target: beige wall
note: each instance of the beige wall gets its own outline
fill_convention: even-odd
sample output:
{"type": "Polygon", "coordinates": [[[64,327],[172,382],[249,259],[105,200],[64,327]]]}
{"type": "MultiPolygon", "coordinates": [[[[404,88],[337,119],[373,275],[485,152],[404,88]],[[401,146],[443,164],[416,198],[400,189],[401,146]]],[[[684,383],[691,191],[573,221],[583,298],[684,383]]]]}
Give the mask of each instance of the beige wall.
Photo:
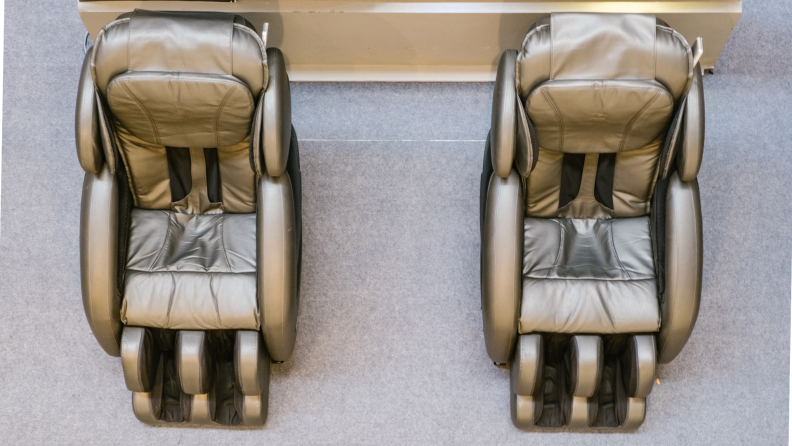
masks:
{"type": "Polygon", "coordinates": [[[702,61],[703,68],[713,68],[741,14],[741,1],[651,1],[635,2],[565,1],[547,2],[525,1],[486,2],[467,0],[450,2],[392,1],[347,2],[336,0],[282,1],[242,0],[231,3],[177,1],[131,1],[101,0],[79,2],[80,15],[92,36],[118,15],[136,8],[170,10],[219,10],[241,14],[259,28],[265,22],[270,23],[268,45],[281,48],[286,56],[291,79],[295,81],[488,81],[494,79],[495,66],[501,51],[510,48],[518,48],[529,26],[540,16],[556,11],[631,12],[655,13],[691,41],[703,36],[705,51],[702,61]]]}

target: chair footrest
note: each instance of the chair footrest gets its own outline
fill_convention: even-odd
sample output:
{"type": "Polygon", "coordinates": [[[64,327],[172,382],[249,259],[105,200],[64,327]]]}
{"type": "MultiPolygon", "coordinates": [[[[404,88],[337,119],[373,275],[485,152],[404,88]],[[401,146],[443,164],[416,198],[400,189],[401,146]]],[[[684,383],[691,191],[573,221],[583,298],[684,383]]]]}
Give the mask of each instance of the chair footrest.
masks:
{"type": "Polygon", "coordinates": [[[655,375],[656,356],[654,335],[634,335],[626,334],[605,336],[553,334],[520,335],[511,365],[511,410],[513,425],[524,430],[610,430],[627,431],[637,429],[644,420],[647,396],[651,390],[655,375]]]}
{"type": "MultiPolygon", "coordinates": [[[[127,369],[133,364],[139,364],[147,370],[154,368],[148,392],[132,391],[133,410],[138,420],[151,425],[167,425],[176,424],[213,426],[261,426],[266,422],[269,390],[269,371],[270,359],[264,346],[261,333],[257,331],[174,332],[169,330],[145,329],[134,327],[125,327],[131,336],[142,337],[142,332],[150,333],[147,344],[156,344],[148,349],[159,354],[153,367],[149,361],[138,361],[135,357],[126,358],[125,374],[128,379],[142,374],[127,369]]],[[[144,349],[129,349],[133,354],[144,349]]]]}

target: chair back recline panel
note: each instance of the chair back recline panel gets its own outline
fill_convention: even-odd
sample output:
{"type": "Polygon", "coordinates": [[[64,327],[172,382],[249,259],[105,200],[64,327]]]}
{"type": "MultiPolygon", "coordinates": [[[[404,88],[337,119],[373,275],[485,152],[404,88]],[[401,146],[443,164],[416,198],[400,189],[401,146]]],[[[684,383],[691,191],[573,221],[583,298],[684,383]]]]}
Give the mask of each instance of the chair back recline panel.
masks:
{"type": "Polygon", "coordinates": [[[135,206],[146,209],[180,209],[187,213],[202,213],[222,209],[234,213],[249,213],[255,210],[255,174],[249,167],[249,143],[254,111],[267,79],[267,57],[261,39],[243,18],[230,14],[170,13],[138,11],[111,23],[100,32],[93,54],[92,69],[97,88],[106,99],[119,153],[129,175],[129,182],[135,206]],[[205,166],[207,174],[201,175],[200,169],[193,169],[193,175],[186,175],[182,166],[205,166]],[[196,199],[189,203],[180,203],[192,188],[196,199]],[[214,187],[205,193],[192,183],[214,187]]]}
{"type": "Polygon", "coordinates": [[[703,148],[703,100],[700,65],[696,64],[702,50],[699,39],[692,49],[681,35],[650,14],[614,14],[555,13],[531,25],[520,51],[508,50],[501,57],[493,97],[492,127],[485,152],[481,191],[482,231],[482,309],[487,353],[496,364],[511,367],[513,424],[522,429],[588,428],[630,430],[642,425],[657,363],[670,361],[684,347],[696,321],[701,289],[701,219],[696,178],[703,148]]]}
{"type": "Polygon", "coordinates": [[[555,14],[535,25],[529,32],[517,57],[518,89],[529,119],[535,130],[539,145],[537,164],[527,181],[526,214],[535,217],[569,216],[578,218],[603,216],[628,217],[647,215],[665,137],[675,109],[691,84],[693,70],[691,50],[684,38],[651,15],[611,14],[555,14]]]}
{"type": "Polygon", "coordinates": [[[101,30],[83,65],[77,115],[78,134],[94,137],[78,139],[78,157],[86,170],[81,228],[81,268],[86,315],[97,340],[110,355],[121,356],[127,388],[133,392],[133,410],[138,419],[149,424],[237,425],[261,426],[267,417],[270,362],[284,362],[294,350],[301,249],[301,182],[297,141],[291,122],[289,85],[282,53],[276,49],[268,49],[252,25],[239,15],[211,12],[164,12],[138,10],[120,17],[101,30]]]}

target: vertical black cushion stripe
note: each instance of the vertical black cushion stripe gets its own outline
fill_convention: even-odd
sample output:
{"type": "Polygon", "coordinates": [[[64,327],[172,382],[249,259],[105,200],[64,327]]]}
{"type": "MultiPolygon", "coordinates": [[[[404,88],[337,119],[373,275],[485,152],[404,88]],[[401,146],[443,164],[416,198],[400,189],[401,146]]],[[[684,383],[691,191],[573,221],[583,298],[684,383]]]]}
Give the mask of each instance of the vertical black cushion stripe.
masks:
{"type": "Polygon", "coordinates": [[[582,175],[586,154],[581,154],[565,153],[563,159],[559,197],[559,208],[565,206],[576,198],[580,190],[582,175]]]}
{"type": "Polygon", "coordinates": [[[171,201],[174,202],[184,199],[191,189],[192,185],[191,168],[191,164],[189,148],[171,147],[166,147],[171,194],[171,201]]]}
{"type": "Polygon", "coordinates": [[[216,148],[204,148],[204,154],[206,170],[207,190],[209,201],[213,203],[218,203],[222,201],[222,197],[221,182],[218,157],[216,148]]]}
{"type": "Polygon", "coordinates": [[[609,209],[614,209],[613,200],[613,188],[616,153],[600,153],[598,159],[598,163],[595,184],[595,189],[594,194],[597,201],[609,209]]]}

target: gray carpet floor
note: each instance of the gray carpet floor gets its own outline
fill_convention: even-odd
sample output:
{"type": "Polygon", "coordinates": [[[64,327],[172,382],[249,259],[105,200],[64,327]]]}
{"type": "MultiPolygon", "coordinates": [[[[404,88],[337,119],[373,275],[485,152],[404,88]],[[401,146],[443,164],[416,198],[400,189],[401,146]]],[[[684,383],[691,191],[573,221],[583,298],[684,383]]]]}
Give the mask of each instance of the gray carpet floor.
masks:
{"type": "Polygon", "coordinates": [[[94,340],[83,314],[80,294],[78,232],[82,174],[75,156],[73,118],[84,31],[72,0],[6,1],[5,80],[0,251],[0,444],[251,444],[784,444],[787,440],[790,319],[790,265],[792,249],[792,81],[792,2],[744,0],[744,13],[712,76],[704,77],[707,112],[706,152],[700,175],[705,237],[703,295],[698,324],[686,348],[673,363],[660,367],[644,425],[634,434],[524,434],[510,425],[507,371],[492,366],[484,350],[479,291],[478,179],[492,95],[492,84],[293,84],[294,123],[301,141],[304,200],[304,264],[298,340],[293,359],[273,368],[269,418],[265,428],[254,430],[151,428],[134,419],[119,360],[106,355],[94,340]]]}

